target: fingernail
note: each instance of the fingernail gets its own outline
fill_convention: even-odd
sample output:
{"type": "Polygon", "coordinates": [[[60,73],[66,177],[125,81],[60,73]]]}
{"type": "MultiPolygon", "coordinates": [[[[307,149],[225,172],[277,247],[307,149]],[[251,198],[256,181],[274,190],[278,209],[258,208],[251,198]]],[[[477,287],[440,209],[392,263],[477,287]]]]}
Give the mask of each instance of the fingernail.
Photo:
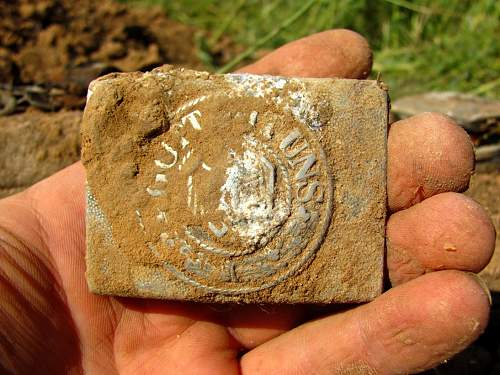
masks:
{"type": "Polygon", "coordinates": [[[477,281],[482,288],[488,298],[490,306],[492,305],[492,296],[487,284],[483,278],[477,274],[471,272],[467,272],[471,277],[477,281]]]}

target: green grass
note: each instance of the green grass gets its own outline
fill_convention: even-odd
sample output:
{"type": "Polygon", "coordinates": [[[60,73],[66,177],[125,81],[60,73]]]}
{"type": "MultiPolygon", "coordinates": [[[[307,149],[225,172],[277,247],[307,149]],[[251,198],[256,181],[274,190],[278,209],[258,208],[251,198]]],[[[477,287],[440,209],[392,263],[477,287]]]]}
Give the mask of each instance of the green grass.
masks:
{"type": "Polygon", "coordinates": [[[380,72],[384,81],[389,85],[393,97],[433,90],[453,90],[500,98],[500,0],[465,1],[461,0],[302,0],[237,0],[227,1],[205,0],[137,0],[132,2],[144,4],[155,4],[163,6],[170,17],[203,30],[198,39],[199,52],[208,65],[213,64],[209,54],[221,37],[228,36],[248,49],[230,66],[214,66],[210,68],[226,70],[246,59],[250,58],[261,49],[273,49],[285,43],[312,33],[332,28],[350,28],[364,35],[369,41],[374,51],[374,75],[380,72]]]}

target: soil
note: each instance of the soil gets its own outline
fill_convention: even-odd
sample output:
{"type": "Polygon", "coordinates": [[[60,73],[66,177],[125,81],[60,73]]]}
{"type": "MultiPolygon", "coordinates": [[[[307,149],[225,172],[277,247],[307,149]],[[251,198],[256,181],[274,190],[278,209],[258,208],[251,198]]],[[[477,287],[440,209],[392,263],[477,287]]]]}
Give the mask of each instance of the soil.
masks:
{"type": "Polygon", "coordinates": [[[30,110],[25,113],[6,117],[0,117],[0,197],[11,195],[25,189],[34,183],[52,174],[79,159],[80,151],[80,133],[81,111],[60,111],[56,113],[46,113],[34,110],[30,110]]]}
{"type": "Polygon", "coordinates": [[[132,8],[107,0],[86,0],[76,3],[71,0],[41,0],[35,1],[17,0],[2,3],[0,10],[0,81],[3,91],[11,92],[17,99],[28,91],[27,85],[39,88],[38,97],[28,99],[29,104],[36,107],[45,104],[45,109],[70,108],[82,108],[87,87],[90,81],[103,74],[115,71],[126,71],[147,70],[166,63],[194,68],[202,68],[202,64],[197,56],[194,41],[195,30],[191,28],[168,19],[160,8],[132,8]]]}
{"type": "Polygon", "coordinates": [[[487,210],[496,228],[496,249],[492,259],[487,267],[481,272],[481,276],[485,279],[491,289],[500,293],[500,171],[497,167],[496,171],[492,170],[488,173],[482,172],[478,172],[472,177],[469,190],[465,193],[476,200],[487,210]]]}

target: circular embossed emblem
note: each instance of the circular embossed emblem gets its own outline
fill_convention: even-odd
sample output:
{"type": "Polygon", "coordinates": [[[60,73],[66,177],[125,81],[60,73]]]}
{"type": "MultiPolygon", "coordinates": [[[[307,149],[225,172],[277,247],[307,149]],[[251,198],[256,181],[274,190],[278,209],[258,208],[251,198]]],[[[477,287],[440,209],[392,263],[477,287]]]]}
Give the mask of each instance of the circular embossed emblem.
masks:
{"type": "Polygon", "coordinates": [[[325,235],[332,212],[332,184],[323,150],[310,129],[299,121],[289,112],[258,97],[234,97],[212,95],[199,97],[184,104],[175,113],[171,121],[169,131],[155,139],[145,150],[145,160],[152,165],[144,191],[151,203],[148,216],[143,213],[139,223],[149,237],[157,240],[149,243],[150,249],[168,270],[182,280],[211,292],[236,294],[256,291],[274,286],[290,277],[311,260],[325,235]]]}

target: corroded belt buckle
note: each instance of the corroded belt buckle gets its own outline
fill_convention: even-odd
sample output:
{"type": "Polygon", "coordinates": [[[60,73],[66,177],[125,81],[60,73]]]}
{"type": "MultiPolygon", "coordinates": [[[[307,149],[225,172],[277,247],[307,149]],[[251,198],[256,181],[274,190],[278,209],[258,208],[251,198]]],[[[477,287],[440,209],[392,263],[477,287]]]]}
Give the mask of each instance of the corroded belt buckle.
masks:
{"type": "Polygon", "coordinates": [[[91,83],[83,123],[83,142],[82,159],[87,171],[87,279],[91,291],[101,294],[215,302],[276,303],[366,302],[381,293],[382,287],[386,201],[386,143],[388,95],[377,81],[290,78],[241,74],[215,75],[165,66],[151,72],[108,75],[91,83]]]}

